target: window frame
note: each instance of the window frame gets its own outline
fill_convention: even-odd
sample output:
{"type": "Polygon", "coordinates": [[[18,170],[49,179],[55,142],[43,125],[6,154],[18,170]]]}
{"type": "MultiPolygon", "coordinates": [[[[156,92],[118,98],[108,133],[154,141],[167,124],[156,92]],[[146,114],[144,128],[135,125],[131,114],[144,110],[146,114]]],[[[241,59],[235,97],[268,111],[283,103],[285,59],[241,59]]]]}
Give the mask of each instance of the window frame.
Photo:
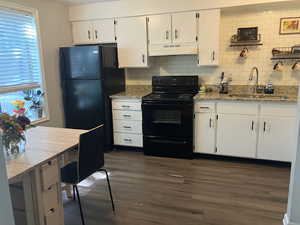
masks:
{"type": "MultiPolygon", "coordinates": [[[[40,58],[41,78],[41,82],[40,87],[43,91],[45,93],[44,98],[44,117],[34,121],[32,121],[33,126],[34,125],[45,122],[49,121],[50,119],[48,100],[48,94],[46,86],[46,81],[45,72],[44,61],[42,43],[41,37],[40,26],[39,14],[38,9],[33,8],[24,6],[19,4],[2,1],[0,0],[0,10],[3,9],[11,10],[16,11],[20,11],[31,14],[34,17],[36,25],[37,38],[39,54],[40,58]]],[[[2,94],[14,92],[19,90],[15,90],[12,88],[8,88],[6,92],[4,87],[0,93],[2,94]]],[[[27,90],[26,85],[25,85],[23,90],[27,90]]]]}

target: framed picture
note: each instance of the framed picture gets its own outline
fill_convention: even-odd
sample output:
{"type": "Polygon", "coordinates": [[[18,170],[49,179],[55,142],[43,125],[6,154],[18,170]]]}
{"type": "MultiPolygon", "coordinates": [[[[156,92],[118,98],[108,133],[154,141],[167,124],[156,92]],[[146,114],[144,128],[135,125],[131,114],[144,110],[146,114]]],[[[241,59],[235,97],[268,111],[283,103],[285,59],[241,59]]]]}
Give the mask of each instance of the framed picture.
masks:
{"type": "Polygon", "coordinates": [[[282,35],[291,34],[300,34],[300,17],[289,17],[287,18],[281,18],[280,21],[280,32],[278,32],[282,35]]]}

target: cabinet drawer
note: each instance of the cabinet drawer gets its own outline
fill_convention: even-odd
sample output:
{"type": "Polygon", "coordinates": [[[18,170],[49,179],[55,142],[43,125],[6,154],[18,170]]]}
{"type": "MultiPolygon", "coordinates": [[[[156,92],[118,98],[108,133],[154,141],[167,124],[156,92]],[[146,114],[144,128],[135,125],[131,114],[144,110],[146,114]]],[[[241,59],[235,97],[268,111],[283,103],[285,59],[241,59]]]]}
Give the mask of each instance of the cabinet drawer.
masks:
{"type": "Polygon", "coordinates": [[[118,133],[114,133],[114,144],[117,145],[126,146],[139,147],[143,147],[143,136],[138,134],[119,133],[118,133]]]}
{"type": "Polygon", "coordinates": [[[113,100],[112,103],[112,109],[121,110],[130,110],[141,111],[141,103],[138,99],[138,101],[133,101],[135,100],[130,101],[126,100],[128,101],[117,100],[113,100]]]}
{"type": "Polygon", "coordinates": [[[59,212],[58,208],[53,208],[49,210],[48,210],[46,214],[45,215],[45,225],[59,225],[60,223],[60,210],[59,212]]]}
{"type": "Polygon", "coordinates": [[[142,134],[142,122],[140,121],[136,121],[118,120],[114,120],[113,123],[114,132],[122,132],[129,133],[142,134]]]}
{"type": "Polygon", "coordinates": [[[59,180],[58,167],[58,163],[57,159],[52,159],[54,160],[49,160],[48,162],[41,166],[41,178],[44,191],[45,190],[46,190],[52,185],[60,182],[59,180]]]}
{"type": "Polygon", "coordinates": [[[197,112],[215,112],[215,102],[207,102],[197,101],[199,102],[195,102],[195,106],[194,111],[197,112]]]}
{"type": "Polygon", "coordinates": [[[297,111],[297,104],[295,103],[263,103],[265,104],[261,104],[261,115],[264,116],[283,116],[292,117],[296,117],[297,111]]]}
{"type": "Polygon", "coordinates": [[[46,215],[49,211],[50,210],[54,208],[57,208],[59,204],[59,198],[58,193],[59,195],[57,184],[50,186],[49,188],[42,193],[43,204],[44,206],[45,213],[46,215]]]}
{"type": "Polygon", "coordinates": [[[129,120],[142,121],[142,112],[140,111],[129,111],[117,110],[113,110],[113,120],[129,120]]]}
{"type": "Polygon", "coordinates": [[[217,113],[230,114],[251,115],[257,115],[258,113],[258,103],[246,102],[220,102],[218,103],[217,104],[217,113]]]}

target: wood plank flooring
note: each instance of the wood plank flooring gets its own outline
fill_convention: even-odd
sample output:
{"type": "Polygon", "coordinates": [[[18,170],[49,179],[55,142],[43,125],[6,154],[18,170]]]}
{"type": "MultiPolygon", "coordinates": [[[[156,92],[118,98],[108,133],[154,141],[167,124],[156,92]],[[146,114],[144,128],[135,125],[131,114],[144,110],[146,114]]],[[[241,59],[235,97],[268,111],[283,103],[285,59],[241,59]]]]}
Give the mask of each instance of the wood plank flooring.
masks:
{"type": "MultiPolygon", "coordinates": [[[[265,165],[246,162],[227,161],[208,159],[201,159],[189,160],[153,157],[147,157],[137,152],[116,151],[106,154],[106,167],[109,171],[116,207],[116,214],[112,211],[105,178],[101,173],[97,173],[79,185],[84,214],[88,225],[224,225],[282,225],[282,219],[286,209],[287,203],[290,168],[288,167],[265,165]]],[[[65,225],[81,225],[79,210],[76,202],[65,199],[65,225]]]]}

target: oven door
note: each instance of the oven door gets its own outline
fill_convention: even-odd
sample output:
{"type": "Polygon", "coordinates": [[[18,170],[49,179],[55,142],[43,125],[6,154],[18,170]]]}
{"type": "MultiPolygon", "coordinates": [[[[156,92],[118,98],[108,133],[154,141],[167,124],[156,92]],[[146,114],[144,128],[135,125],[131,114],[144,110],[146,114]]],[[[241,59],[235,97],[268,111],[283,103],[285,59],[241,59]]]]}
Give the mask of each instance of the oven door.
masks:
{"type": "Polygon", "coordinates": [[[142,103],[143,119],[143,134],[146,135],[158,136],[167,137],[193,137],[193,104],[191,103],[180,104],[176,103],[170,103],[166,104],[150,102],[150,103],[142,103]]]}

